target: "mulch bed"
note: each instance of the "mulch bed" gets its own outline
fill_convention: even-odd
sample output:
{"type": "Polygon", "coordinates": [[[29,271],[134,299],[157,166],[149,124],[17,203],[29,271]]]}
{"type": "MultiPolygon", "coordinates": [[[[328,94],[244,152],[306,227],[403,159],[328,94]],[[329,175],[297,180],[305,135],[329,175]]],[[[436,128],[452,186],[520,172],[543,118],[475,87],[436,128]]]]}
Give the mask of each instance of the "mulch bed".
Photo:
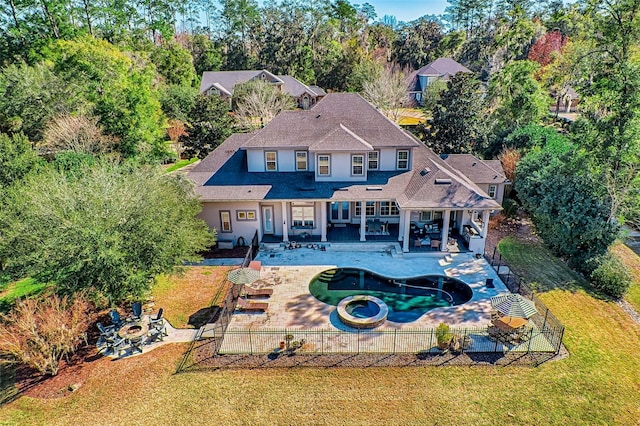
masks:
{"type": "Polygon", "coordinates": [[[247,255],[248,247],[235,247],[232,249],[218,249],[216,246],[210,249],[199,253],[202,257],[206,259],[217,258],[243,258],[247,255]]]}

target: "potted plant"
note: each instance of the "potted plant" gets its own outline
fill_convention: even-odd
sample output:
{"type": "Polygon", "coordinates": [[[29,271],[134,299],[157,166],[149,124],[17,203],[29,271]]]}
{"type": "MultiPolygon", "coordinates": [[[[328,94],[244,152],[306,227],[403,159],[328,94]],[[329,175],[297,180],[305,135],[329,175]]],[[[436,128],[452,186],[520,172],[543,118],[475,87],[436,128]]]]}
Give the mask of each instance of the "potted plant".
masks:
{"type": "Polygon", "coordinates": [[[436,332],[437,345],[439,349],[444,350],[448,349],[450,344],[454,337],[450,330],[450,326],[444,323],[440,323],[436,328],[436,332]]]}

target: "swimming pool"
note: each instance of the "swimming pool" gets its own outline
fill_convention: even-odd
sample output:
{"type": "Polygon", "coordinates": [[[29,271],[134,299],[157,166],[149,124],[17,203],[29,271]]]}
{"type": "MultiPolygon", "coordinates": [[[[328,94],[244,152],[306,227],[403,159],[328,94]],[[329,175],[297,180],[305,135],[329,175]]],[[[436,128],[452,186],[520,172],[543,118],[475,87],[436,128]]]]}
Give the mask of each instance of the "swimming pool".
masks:
{"type": "Polygon", "coordinates": [[[472,289],[465,283],[457,279],[445,276],[431,275],[399,280],[390,277],[386,277],[358,268],[333,268],[322,272],[314,277],[309,284],[309,291],[316,298],[325,303],[336,306],[343,299],[350,296],[363,295],[369,295],[381,299],[389,308],[387,319],[391,321],[403,323],[414,321],[431,309],[463,304],[470,300],[473,295],[472,289]]]}

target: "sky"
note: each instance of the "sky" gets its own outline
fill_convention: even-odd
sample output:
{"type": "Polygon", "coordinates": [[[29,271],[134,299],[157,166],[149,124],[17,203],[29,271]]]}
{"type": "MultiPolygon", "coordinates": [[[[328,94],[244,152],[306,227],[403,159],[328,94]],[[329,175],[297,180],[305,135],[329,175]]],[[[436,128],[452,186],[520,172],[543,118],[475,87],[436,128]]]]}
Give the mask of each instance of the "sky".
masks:
{"type": "Polygon", "coordinates": [[[450,4],[445,0],[353,0],[349,3],[356,4],[368,3],[375,7],[377,19],[381,20],[384,15],[394,15],[398,21],[412,21],[424,15],[436,15],[444,13],[444,9],[450,4]]]}

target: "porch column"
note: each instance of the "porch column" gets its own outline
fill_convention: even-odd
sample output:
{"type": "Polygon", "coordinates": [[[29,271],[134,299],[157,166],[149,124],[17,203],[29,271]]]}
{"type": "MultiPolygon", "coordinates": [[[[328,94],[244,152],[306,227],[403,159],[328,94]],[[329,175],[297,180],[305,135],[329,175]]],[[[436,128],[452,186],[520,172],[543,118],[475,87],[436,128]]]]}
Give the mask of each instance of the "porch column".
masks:
{"type": "Polygon", "coordinates": [[[360,218],[360,241],[366,241],[366,201],[361,201],[360,204],[361,209],[360,210],[361,215],[360,218]]]}
{"type": "Polygon", "coordinates": [[[287,242],[289,241],[288,232],[289,223],[288,212],[288,202],[283,201],[281,204],[282,204],[283,229],[283,242],[287,242]]]}
{"type": "Polygon", "coordinates": [[[410,220],[411,210],[406,210],[403,212],[404,220],[403,227],[400,231],[403,235],[403,252],[409,252],[410,228],[410,220]]]}
{"type": "Polygon", "coordinates": [[[327,201],[322,201],[324,202],[320,202],[321,210],[321,242],[327,242],[327,201]]]}
{"type": "Polygon", "coordinates": [[[404,228],[405,220],[404,211],[401,210],[399,216],[399,224],[398,241],[403,241],[404,233],[404,228]]]}
{"type": "Polygon", "coordinates": [[[441,234],[442,237],[441,242],[441,251],[446,251],[447,247],[449,231],[450,217],[450,210],[444,210],[443,217],[443,222],[441,234]]]}
{"type": "Polygon", "coordinates": [[[490,211],[488,210],[483,210],[482,214],[482,218],[483,224],[481,235],[482,238],[486,238],[488,230],[489,221],[490,215],[490,211]]]}

